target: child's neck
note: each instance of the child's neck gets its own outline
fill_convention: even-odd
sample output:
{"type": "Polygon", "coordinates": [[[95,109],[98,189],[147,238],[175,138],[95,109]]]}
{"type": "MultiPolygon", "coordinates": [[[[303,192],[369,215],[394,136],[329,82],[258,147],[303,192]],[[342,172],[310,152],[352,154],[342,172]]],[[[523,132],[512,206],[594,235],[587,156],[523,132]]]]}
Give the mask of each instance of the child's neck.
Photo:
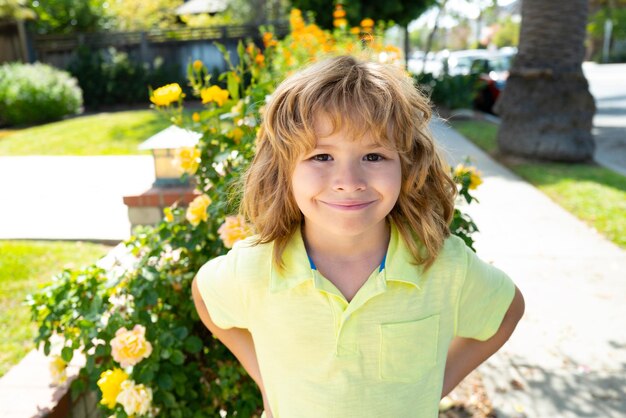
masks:
{"type": "Polygon", "coordinates": [[[308,254],[314,261],[319,260],[334,260],[337,262],[352,263],[367,260],[378,262],[382,261],[386,253],[390,236],[390,228],[386,221],[375,227],[360,234],[352,236],[336,235],[325,231],[321,231],[309,226],[305,223],[302,230],[303,237],[308,254]]]}

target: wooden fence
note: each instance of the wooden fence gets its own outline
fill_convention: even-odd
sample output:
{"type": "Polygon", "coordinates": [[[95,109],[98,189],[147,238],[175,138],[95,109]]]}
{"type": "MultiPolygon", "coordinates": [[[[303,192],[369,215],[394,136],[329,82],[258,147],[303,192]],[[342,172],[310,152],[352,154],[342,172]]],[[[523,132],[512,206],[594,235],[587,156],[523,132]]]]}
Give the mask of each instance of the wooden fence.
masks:
{"type": "Polygon", "coordinates": [[[21,23],[10,21],[0,21],[0,64],[7,62],[18,61],[26,61],[27,59],[25,33],[23,23],[21,23]]]}
{"type": "MultiPolygon", "coordinates": [[[[224,62],[213,42],[218,42],[225,45],[229,50],[233,50],[239,40],[252,39],[259,44],[261,37],[258,25],[233,25],[231,26],[218,26],[199,28],[187,28],[167,30],[154,30],[143,32],[119,32],[71,34],[67,35],[36,35],[32,37],[32,44],[35,56],[35,60],[49,64],[59,68],[66,68],[75,57],[79,47],[84,46],[94,50],[106,50],[112,47],[119,51],[127,53],[130,59],[151,64],[156,59],[161,59],[165,62],[178,64],[180,68],[184,69],[190,60],[201,59],[209,68],[224,69],[224,62]]],[[[288,31],[288,24],[284,22],[273,22],[277,36],[284,36],[288,31]]]]}

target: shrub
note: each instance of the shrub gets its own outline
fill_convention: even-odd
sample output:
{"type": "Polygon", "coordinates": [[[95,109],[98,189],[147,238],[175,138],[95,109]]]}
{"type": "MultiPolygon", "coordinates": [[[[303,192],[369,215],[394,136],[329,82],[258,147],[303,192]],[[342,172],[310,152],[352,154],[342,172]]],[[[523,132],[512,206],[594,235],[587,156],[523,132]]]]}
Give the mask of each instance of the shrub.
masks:
{"type": "Polygon", "coordinates": [[[82,105],[82,92],[75,79],[66,72],[41,63],[29,64],[11,63],[0,66],[0,123],[14,125],[41,123],[57,120],[67,115],[78,113],[82,105]]]}
{"type": "MultiPolygon", "coordinates": [[[[270,32],[264,34],[265,50],[261,50],[253,44],[238,45],[238,65],[232,65],[226,50],[222,47],[229,69],[216,80],[212,79],[202,62],[196,61],[187,69],[194,94],[202,99],[205,108],[189,117],[183,111],[183,94],[180,86],[172,83],[151,92],[151,100],[159,110],[178,124],[203,134],[197,147],[177,150],[176,161],[187,177],[193,175],[200,194],[187,209],[173,207],[165,209],[164,220],[155,227],[137,229],[133,237],[124,244],[128,259],[125,263],[86,267],[81,270],[67,270],[56,277],[51,285],[29,298],[33,317],[40,325],[36,342],[43,344],[45,353],[55,352],[50,340],[55,334],[63,337],[65,342],[53,358],[56,365],[70,362],[75,349],[81,349],[87,356],[86,364],[71,385],[73,396],[85,390],[97,391],[107,416],[125,418],[130,415],[173,417],[252,417],[261,414],[262,401],[256,386],[236,360],[223,345],[214,339],[199,320],[191,300],[190,284],[197,270],[208,260],[226,252],[235,241],[252,233],[245,220],[232,215],[236,210],[235,204],[227,199],[231,186],[252,159],[264,101],[281,79],[317,54],[345,52],[356,42],[347,32],[330,34],[312,25],[306,25],[298,12],[292,12],[292,33],[281,41],[276,41],[270,32]],[[134,408],[123,408],[129,391],[134,391],[142,402],[134,408]]],[[[454,174],[466,203],[473,200],[468,191],[477,184],[475,171],[460,166],[454,174]]],[[[454,231],[470,243],[475,224],[458,210],[458,226],[454,231]]],[[[377,56],[384,46],[368,41],[366,50],[377,56]]]]}
{"type": "Polygon", "coordinates": [[[481,82],[477,74],[461,75],[456,75],[452,76],[445,73],[439,77],[435,77],[428,72],[413,76],[416,82],[435,104],[449,109],[468,108],[472,108],[474,99],[482,86],[481,82]]]}
{"type": "Polygon", "coordinates": [[[106,51],[95,50],[85,47],[80,47],[76,57],[67,68],[77,79],[84,93],[86,106],[93,108],[109,105],[145,103],[150,87],[155,87],[173,81],[179,81],[180,68],[176,65],[165,65],[161,59],[157,59],[151,64],[137,62],[130,59],[128,54],[118,51],[114,48],[110,48],[106,51]]]}

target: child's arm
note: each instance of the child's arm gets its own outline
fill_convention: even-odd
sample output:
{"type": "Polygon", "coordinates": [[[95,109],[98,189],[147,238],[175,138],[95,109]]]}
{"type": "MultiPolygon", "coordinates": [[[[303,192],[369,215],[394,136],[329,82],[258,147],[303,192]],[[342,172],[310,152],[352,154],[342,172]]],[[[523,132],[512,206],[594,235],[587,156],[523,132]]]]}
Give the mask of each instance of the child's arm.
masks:
{"type": "Polygon", "coordinates": [[[200,318],[205,325],[212,333],[217,338],[232,352],[258,386],[263,396],[264,407],[267,418],[271,417],[271,413],[267,401],[252,337],[246,329],[238,328],[223,329],[214,324],[203,301],[196,283],[195,277],[192,283],[192,294],[195,306],[200,318]]]}
{"type": "Polygon", "coordinates": [[[445,370],[442,397],[446,396],[450,392],[472,371],[493,354],[507,341],[513,332],[518,322],[524,313],[525,305],[523,297],[517,286],[515,290],[515,295],[506,313],[498,330],[492,337],[485,341],[481,341],[474,339],[457,337],[453,339],[449,348],[445,370]]]}

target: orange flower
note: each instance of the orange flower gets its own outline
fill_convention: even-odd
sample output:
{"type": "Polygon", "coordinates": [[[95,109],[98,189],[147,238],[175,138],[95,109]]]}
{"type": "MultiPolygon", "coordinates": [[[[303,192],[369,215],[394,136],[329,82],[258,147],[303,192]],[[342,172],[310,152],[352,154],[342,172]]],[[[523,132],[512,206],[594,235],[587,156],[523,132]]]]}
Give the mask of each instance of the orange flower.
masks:
{"type": "Polygon", "coordinates": [[[361,27],[366,28],[371,28],[374,26],[374,22],[373,20],[369,18],[366,18],[361,21],[361,27]]]}
{"type": "Polygon", "coordinates": [[[192,118],[193,122],[198,123],[200,120],[200,116],[198,112],[194,112],[192,115],[192,118]]]}
{"type": "Polygon", "coordinates": [[[203,68],[203,62],[200,60],[195,60],[193,63],[193,69],[198,72],[203,68]]]}
{"type": "Polygon", "coordinates": [[[334,19],[333,24],[335,27],[340,28],[346,27],[348,25],[348,21],[346,19],[340,18],[342,19],[334,19]]]}
{"type": "Polygon", "coordinates": [[[353,27],[350,29],[350,33],[354,35],[358,35],[362,32],[361,31],[360,27],[353,27]]]}
{"type": "Polygon", "coordinates": [[[290,15],[290,24],[293,32],[297,32],[303,29],[305,26],[304,20],[303,20],[301,11],[298,9],[292,9],[290,15]]]}
{"type": "Polygon", "coordinates": [[[255,60],[256,64],[260,66],[263,66],[265,61],[265,57],[263,54],[259,53],[260,54],[256,55],[255,60]]]}
{"type": "Polygon", "coordinates": [[[273,34],[270,32],[265,32],[263,35],[263,42],[266,48],[273,47],[271,46],[275,46],[278,44],[276,40],[274,39],[273,38],[273,34]]]}
{"type": "Polygon", "coordinates": [[[247,46],[246,51],[248,54],[252,56],[255,55],[256,47],[256,46],[254,43],[250,42],[247,46]]]}
{"type": "Polygon", "coordinates": [[[361,37],[361,41],[364,43],[370,43],[373,41],[374,37],[371,33],[364,33],[361,37]]]}
{"type": "Polygon", "coordinates": [[[336,19],[340,19],[345,17],[346,15],[346,13],[341,4],[337,4],[333,13],[333,17],[336,19]]]}

